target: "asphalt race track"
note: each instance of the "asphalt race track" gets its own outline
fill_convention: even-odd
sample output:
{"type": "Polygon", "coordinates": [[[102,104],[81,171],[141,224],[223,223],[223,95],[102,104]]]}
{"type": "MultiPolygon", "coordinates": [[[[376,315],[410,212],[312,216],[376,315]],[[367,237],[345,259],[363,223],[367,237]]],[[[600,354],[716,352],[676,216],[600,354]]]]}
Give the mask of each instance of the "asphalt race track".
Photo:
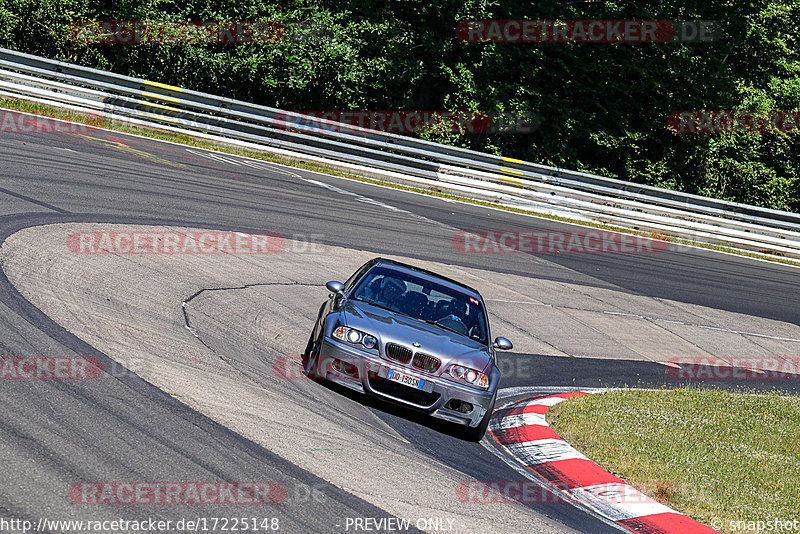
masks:
{"type": "MultiPolygon", "coordinates": [[[[531,281],[524,294],[538,303],[531,320],[503,308],[517,302],[482,292],[489,307],[500,310],[492,335],[532,339],[517,344],[518,350],[501,357],[506,370],[502,387],[656,386],[677,383],[664,373],[663,355],[631,338],[627,322],[616,333],[613,321],[642,321],[700,353],[723,358],[725,351],[747,350],[740,337],[764,353],[800,354],[800,295],[797,268],[682,246],[656,254],[466,254],[455,251],[451,240],[458,231],[492,230],[574,232],[574,226],[278,166],[105,131],[37,132],[0,134],[0,239],[5,242],[0,257],[0,357],[71,356],[98,357],[107,372],[98,380],[0,380],[0,460],[4,472],[0,496],[0,518],[112,520],[118,518],[278,517],[281,532],[356,532],[346,518],[414,517],[415,501],[391,503],[362,489],[355,474],[347,474],[353,486],[333,482],[337,458],[324,459],[335,466],[317,470],[302,466],[280,447],[274,449],[244,435],[257,429],[235,431],[208,411],[189,408],[176,391],[162,391],[123,367],[40,310],[12,284],[6,267],[53,278],[52,292],[67,290],[58,255],[50,249],[20,251],[21,244],[8,245],[17,232],[44,225],[132,225],[279,233],[289,241],[310,245],[301,255],[309,266],[308,288],[295,296],[313,309],[325,298],[324,279],[345,279],[351,272],[350,264],[338,271],[331,255],[321,271],[312,271],[314,244],[348,258],[382,254],[495,275],[496,286],[531,281]],[[276,481],[288,491],[282,503],[254,509],[253,505],[77,505],[67,493],[71,485],[80,481],[276,481]],[[547,320],[564,298],[565,306],[557,312],[581,322],[595,335],[608,334],[607,344],[591,345],[569,330],[572,323],[547,320]],[[592,306],[584,307],[581,295],[592,295],[592,306]]],[[[292,393],[297,407],[323,399],[337,409],[322,413],[330,425],[327,438],[335,443],[337,425],[362,424],[386,434],[374,448],[375,458],[403,456],[458,479],[523,480],[523,476],[480,444],[461,441],[442,428],[404,410],[311,381],[292,393]]],[[[198,344],[232,357],[233,362],[213,363],[222,375],[229,368],[266,391],[270,371],[267,356],[250,359],[241,345],[254,333],[238,323],[236,311],[282,293],[282,287],[250,294],[230,289],[186,304],[188,318],[197,324],[198,344]]],[[[526,503],[510,511],[476,504],[465,528],[453,530],[471,531],[478,524],[484,531],[601,532],[619,531],[587,512],[561,503],[526,503]],[[514,531],[515,517],[525,518],[524,528],[514,531]]],[[[136,290],[157,303],[161,286],[146,277],[121,283],[110,268],[103,278],[81,280],[77,302],[87,294],[85,312],[97,313],[96,302],[136,290]]],[[[282,310],[292,334],[293,358],[302,351],[314,317],[282,310]]],[[[796,391],[796,380],[719,380],[710,385],[796,391]]],[[[457,491],[422,472],[407,473],[430,496],[457,491]]],[[[162,292],[176,314],[181,314],[181,299],[162,292]]],[[[295,440],[288,432],[281,445],[289,452],[295,440]]],[[[76,322],[87,325],[78,308],[70,309],[76,322]]],[[[246,279],[259,284],[257,268],[246,279]]],[[[377,484],[366,471],[362,484],[377,484]]],[[[347,452],[348,443],[341,439],[338,448],[347,452]]],[[[231,399],[216,396],[221,406],[231,399]]]]}

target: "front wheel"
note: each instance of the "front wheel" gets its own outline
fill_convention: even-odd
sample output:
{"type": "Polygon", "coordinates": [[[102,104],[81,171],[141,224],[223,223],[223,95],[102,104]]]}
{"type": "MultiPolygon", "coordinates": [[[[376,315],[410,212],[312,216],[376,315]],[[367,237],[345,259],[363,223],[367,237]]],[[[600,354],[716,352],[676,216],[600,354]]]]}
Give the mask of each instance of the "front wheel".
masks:
{"type": "Polygon", "coordinates": [[[321,346],[321,338],[323,334],[322,330],[318,339],[314,339],[314,332],[313,330],[304,353],[303,353],[301,362],[303,366],[304,375],[313,380],[320,379],[321,377],[318,372],[318,358],[321,346]]]}
{"type": "Polygon", "coordinates": [[[494,409],[496,398],[496,391],[484,416],[480,422],[476,427],[467,427],[464,431],[464,437],[469,441],[478,442],[482,439],[486,432],[494,409]]]}

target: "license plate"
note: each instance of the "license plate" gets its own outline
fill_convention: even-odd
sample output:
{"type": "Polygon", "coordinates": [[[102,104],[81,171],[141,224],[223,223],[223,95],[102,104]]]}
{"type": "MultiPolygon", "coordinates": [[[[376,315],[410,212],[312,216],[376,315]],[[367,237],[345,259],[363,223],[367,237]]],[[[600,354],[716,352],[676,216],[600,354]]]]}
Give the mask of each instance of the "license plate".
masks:
{"type": "Polygon", "coordinates": [[[425,380],[403,374],[395,370],[389,369],[387,373],[387,379],[400,383],[413,388],[419,389],[423,389],[425,384],[425,380]]]}

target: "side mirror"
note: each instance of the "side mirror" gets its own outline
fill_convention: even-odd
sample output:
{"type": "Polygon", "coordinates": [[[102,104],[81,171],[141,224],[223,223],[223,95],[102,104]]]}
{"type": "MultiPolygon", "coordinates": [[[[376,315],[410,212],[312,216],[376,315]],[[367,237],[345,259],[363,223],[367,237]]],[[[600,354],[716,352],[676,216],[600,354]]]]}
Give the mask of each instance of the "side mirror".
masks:
{"type": "Polygon", "coordinates": [[[326,283],[326,288],[332,293],[338,295],[343,295],[344,285],[343,283],[336,281],[330,281],[326,283]]]}
{"type": "Polygon", "coordinates": [[[513,344],[507,339],[503,337],[497,337],[493,343],[493,347],[502,350],[509,350],[513,348],[513,344]]]}

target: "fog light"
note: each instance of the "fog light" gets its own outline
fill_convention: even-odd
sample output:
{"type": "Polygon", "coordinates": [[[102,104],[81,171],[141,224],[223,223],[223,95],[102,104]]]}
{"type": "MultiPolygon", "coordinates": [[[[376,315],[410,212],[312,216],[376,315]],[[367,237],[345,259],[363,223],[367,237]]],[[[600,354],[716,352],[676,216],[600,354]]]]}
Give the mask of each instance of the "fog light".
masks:
{"type": "Polygon", "coordinates": [[[451,399],[445,406],[445,408],[462,413],[466,414],[471,413],[474,407],[471,403],[466,402],[456,399],[451,399]]]}

